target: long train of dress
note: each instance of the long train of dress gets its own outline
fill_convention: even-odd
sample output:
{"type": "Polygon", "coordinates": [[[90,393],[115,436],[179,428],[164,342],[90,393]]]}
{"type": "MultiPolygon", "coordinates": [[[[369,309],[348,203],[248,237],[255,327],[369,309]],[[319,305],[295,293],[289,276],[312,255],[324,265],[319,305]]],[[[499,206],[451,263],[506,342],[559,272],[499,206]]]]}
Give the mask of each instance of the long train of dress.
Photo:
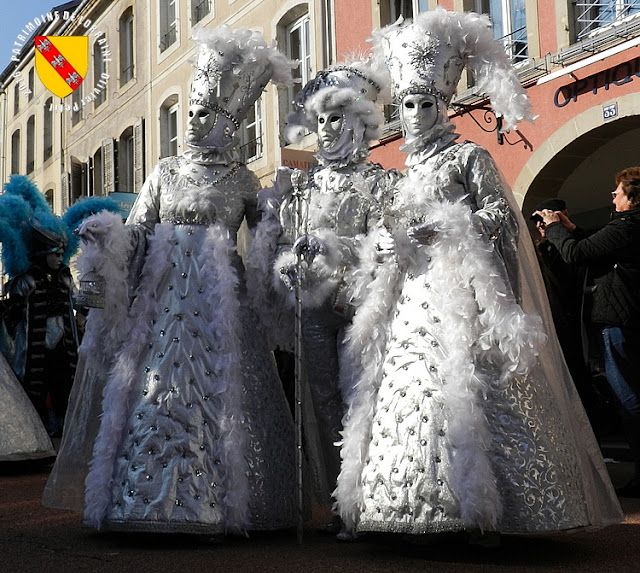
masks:
{"type": "Polygon", "coordinates": [[[56,452],[40,418],[3,355],[0,353],[0,462],[41,459],[54,457],[56,452]]]}

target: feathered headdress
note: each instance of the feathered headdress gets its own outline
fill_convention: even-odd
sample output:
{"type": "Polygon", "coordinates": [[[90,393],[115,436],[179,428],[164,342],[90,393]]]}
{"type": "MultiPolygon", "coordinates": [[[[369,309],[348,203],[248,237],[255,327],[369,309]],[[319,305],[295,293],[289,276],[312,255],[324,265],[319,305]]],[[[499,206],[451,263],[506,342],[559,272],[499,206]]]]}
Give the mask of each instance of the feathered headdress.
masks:
{"type": "Polygon", "coordinates": [[[274,47],[268,46],[261,33],[243,28],[233,29],[226,25],[222,25],[214,29],[199,27],[194,30],[193,38],[198,47],[194,74],[191,86],[190,103],[199,104],[218,112],[230,119],[237,129],[270,80],[277,84],[290,84],[292,80],[291,70],[296,65],[274,47]]]}
{"type": "Polygon", "coordinates": [[[439,7],[434,10],[419,14],[413,22],[400,19],[395,23],[373,32],[374,52],[387,64],[391,78],[391,89],[395,102],[400,103],[406,94],[432,94],[448,105],[454,94],[464,68],[470,69],[475,80],[475,91],[480,94],[488,94],[495,114],[504,118],[504,130],[515,128],[516,124],[524,120],[532,120],[529,101],[509,60],[502,44],[493,38],[489,16],[469,12],[463,13],[451,12],[439,7]]]}
{"type": "Polygon", "coordinates": [[[0,241],[2,245],[2,260],[4,271],[12,278],[26,271],[35,263],[37,258],[48,253],[63,251],[63,263],[67,265],[78,248],[79,238],[72,233],[84,218],[103,210],[118,212],[117,202],[107,198],[91,198],[78,201],[60,217],[52,212],[44,196],[27,176],[12,175],[9,182],[4,186],[4,192],[0,197],[0,241]]]}

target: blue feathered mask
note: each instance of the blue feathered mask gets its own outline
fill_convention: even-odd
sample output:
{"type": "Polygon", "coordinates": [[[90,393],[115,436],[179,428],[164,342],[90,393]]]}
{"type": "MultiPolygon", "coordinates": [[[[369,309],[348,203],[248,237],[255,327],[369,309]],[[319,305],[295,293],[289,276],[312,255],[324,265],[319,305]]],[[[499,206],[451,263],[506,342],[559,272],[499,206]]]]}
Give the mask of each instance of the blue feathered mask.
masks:
{"type": "Polygon", "coordinates": [[[63,264],[68,265],[71,258],[78,249],[79,238],[72,233],[85,218],[103,210],[118,212],[117,202],[107,198],[91,198],[79,200],[60,217],[53,213],[44,196],[27,176],[12,175],[9,182],[4,186],[4,192],[0,197],[0,241],[2,245],[2,260],[4,271],[12,278],[27,271],[36,261],[38,257],[51,252],[63,251],[63,264]]]}

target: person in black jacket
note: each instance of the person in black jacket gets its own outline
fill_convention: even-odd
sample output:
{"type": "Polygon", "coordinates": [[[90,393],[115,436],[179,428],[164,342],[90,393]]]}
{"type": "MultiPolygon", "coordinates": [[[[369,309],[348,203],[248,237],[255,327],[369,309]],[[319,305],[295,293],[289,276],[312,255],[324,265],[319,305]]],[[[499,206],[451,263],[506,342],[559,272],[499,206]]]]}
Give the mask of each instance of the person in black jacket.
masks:
{"type": "Polygon", "coordinates": [[[593,323],[601,326],[605,361],[605,376],[619,404],[623,424],[635,464],[634,478],[618,491],[621,496],[640,497],[640,167],[632,167],[619,172],[615,178],[617,188],[612,193],[615,210],[611,220],[604,228],[587,238],[578,241],[572,234],[576,227],[563,213],[546,209],[535,212],[542,217],[546,227],[546,237],[558,250],[566,262],[579,265],[588,263],[595,272],[595,287],[591,318],[593,323]]]}
{"type": "MultiPolygon", "coordinates": [[[[539,237],[534,242],[536,253],[545,285],[556,331],[566,362],[596,435],[598,435],[599,409],[599,401],[600,397],[594,387],[590,370],[586,358],[587,333],[583,331],[582,315],[583,309],[583,294],[587,269],[586,265],[575,265],[567,263],[556,248],[546,237],[546,226],[540,215],[535,214],[530,218],[535,221],[539,237]]],[[[568,217],[567,206],[563,199],[553,198],[542,201],[535,209],[535,213],[544,210],[559,211],[568,217]]],[[[588,235],[577,228],[572,234],[573,238],[579,240],[588,235]]]]}

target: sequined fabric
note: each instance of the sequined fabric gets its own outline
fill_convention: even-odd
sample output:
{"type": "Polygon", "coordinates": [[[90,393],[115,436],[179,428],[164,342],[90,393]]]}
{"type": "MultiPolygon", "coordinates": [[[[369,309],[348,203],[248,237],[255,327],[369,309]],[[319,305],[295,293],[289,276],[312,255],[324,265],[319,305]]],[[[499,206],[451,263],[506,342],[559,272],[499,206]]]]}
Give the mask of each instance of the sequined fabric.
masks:
{"type": "Polygon", "coordinates": [[[255,329],[256,321],[246,302],[243,283],[243,267],[235,249],[235,234],[245,214],[250,217],[255,202],[256,180],[244,167],[216,172],[216,166],[195,165],[180,157],[162,161],[146,183],[127,223],[152,231],[135,301],[131,310],[134,328],[119,354],[105,391],[103,421],[96,444],[94,459],[87,483],[85,518],[92,524],[99,519],[100,507],[105,506],[104,526],[114,530],[131,530],[209,533],[289,527],[296,524],[293,424],[271,355],[255,329]],[[112,474],[108,482],[100,479],[101,470],[112,474]]]}
{"type": "MultiPolygon", "coordinates": [[[[456,478],[455,457],[459,451],[448,435],[450,421],[455,414],[455,396],[449,393],[440,367],[450,349],[443,340],[443,328],[449,327],[447,317],[438,312],[437,297],[430,296],[431,287],[427,275],[406,278],[391,329],[392,334],[377,400],[371,441],[363,475],[363,508],[359,526],[359,531],[385,531],[417,534],[421,533],[462,530],[469,527],[461,517],[459,487],[474,487],[473,478],[462,484],[456,478]]],[[[492,384],[485,398],[477,396],[478,404],[484,411],[491,435],[490,452],[476,451],[475,456],[488,456],[499,494],[502,514],[497,528],[504,532],[560,530],[588,524],[572,436],[543,380],[537,378],[535,371],[525,379],[514,378],[506,389],[492,384]]],[[[469,431],[475,431],[470,420],[469,431]]]]}
{"type": "MultiPolygon", "coordinates": [[[[366,233],[371,225],[375,223],[381,215],[376,198],[379,185],[381,192],[385,185],[386,172],[379,166],[365,162],[335,169],[331,167],[317,168],[310,172],[311,182],[309,188],[309,205],[304,214],[304,232],[312,233],[321,229],[333,230],[337,236],[353,238],[366,233]]],[[[285,200],[280,210],[280,219],[284,235],[280,238],[279,244],[293,244],[296,235],[295,218],[295,201],[285,200]]],[[[355,257],[344,263],[351,266],[355,261],[355,257]]]]}

